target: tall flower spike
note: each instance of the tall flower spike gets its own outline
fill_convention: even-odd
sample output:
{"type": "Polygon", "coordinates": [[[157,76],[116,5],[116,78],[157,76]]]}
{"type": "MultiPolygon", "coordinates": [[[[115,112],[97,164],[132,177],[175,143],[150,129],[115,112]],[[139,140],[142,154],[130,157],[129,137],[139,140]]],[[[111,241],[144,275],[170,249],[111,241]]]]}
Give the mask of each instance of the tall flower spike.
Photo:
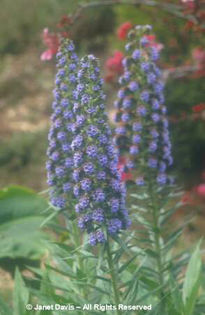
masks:
{"type": "Polygon", "coordinates": [[[57,58],[57,65],[58,71],[56,76],[54,94],[54,101],[52,105],[53,111],[51,118],[51,126],[48,137],[49,141],[49,145],[47,153],[48,157],[48,160],[46,164],[48,181],[48,185],[51,187],[50,192],[50,199],[52,204],[57,208],[64,209],[68,204],[68,200],[72,191],[71,170],[73,166],[72,152],[71,148],[72,134],[75,130],[75,127],[73,123],[73,113],[78,106],[77,99],[78,95],[76,95],[77,75],[77,68],[78,58],[75,52],[75,48],[72,41],[63,38],[59,51],[56,56],[57,58]]]}
{"type": "Polygon", "coordinates": [[[106,241],[107,232],[114,236],[119,230],[127,228],[130,222],[128,216],[125,206],[125,189],[120,182],[117,167],[118,160],[111,138],[111,133],[104,110],[105,109],[104,102],[105,96],[102,90],[102,79],[100,79],[100,72],[97,59],[92,55],[89,55],[81,60],[78,76],[78,83],[76,90],[79,95],[79,107],[76,112],[75,119],[76,132],[71,145],[73,152],[73,160],[74,164],[73,173],[73,179],[75,183],[73,190],[76,200],[75,210],[79,216],[78,223],[79,227],[89,233],[89,241],[92,246],[106,241]]]}
{"type": "Polygon", "coordinates": [[[130,31],[128,35],[128,42],[125,47],[126,51],[126,56],[123,61],[124,73],[119,79],[121,87],[118,93],[118,98],[115,102],[115,106],[117,110],[115,121],[119,124],[115,131],[115,143],[119,148],[121,155],[126,154],[130,156],[127,165],[128,168],[137,169],[138,175],[136,179],[136,184],[140,186],[145,185],[150,177],[159,185],[163,185],[168,183],[169,179],[166,173],[167,168],[172,165],[173,161],[171,153],[171,145],[169,136],[168,123],[166,115],[167,110],[164,104],[164,98],[163,91],[164,85],[161,79],[161,72],[156,63],[159,58],[159,52],[156,47],[150,45],[149,38],[152,27],[148,25],[146,26],[137,26],[130,31]]]}

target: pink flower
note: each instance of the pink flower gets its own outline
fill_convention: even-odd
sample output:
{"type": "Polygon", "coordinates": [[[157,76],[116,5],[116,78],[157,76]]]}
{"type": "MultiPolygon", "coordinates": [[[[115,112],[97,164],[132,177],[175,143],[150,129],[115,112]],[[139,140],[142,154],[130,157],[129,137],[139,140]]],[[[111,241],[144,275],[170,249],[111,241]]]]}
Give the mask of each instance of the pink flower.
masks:
{"type": "Polygon", "coordinates": [[[132,24],[130,22],[126,22],[124,23],[118,28],[117,32],[118,38],[122,40],[126,39],[127,34],[130,29],[132,28],[132,24]]]}
{"type": "Polygon", "coordinates": [[[195,0],[181,0],[181,2],[188,8],[186,9],[193,10],[195,7],[195,0]]]}
{"type": "Polygon", "coordinates": [[[59,40],[58,35],[54,33],[50,33],[47,27],[43,31],[43,36],[42,34],[44,44],[48,47],[48,49],[42,53],[40,58],[41,58],[42,61],[49,60],[51,60],[53,56],[57,53],[59,45],[59,40]]]}
{"type": "Polygon", "coordinates": [[[185,192],[186,193],[182,196],[181,200],[182,204],[187,205],[193,205],[194,203],[194,199],[193,201],[192,195],[190,191],[189,191],[185,192]]]}
{"type": "Polygon", "coordinates": [[[201,184],[197,186],[196,189],[197,194],[202,197],[205,197],[205,184],[201,184]]]}
{"type": "Polygon", "coordinates": [[[114,72],[118,73],[118,74],[122,73],[123,70],[122,61],[124,57],[123,53],[120,51],[116,51],[113,56],[107,59],[106,64],[106,68],[111,71],[114,72]]]}
{"type": "Polygon", "coordinates": [[[118,169],[120,173],[121,177],[121,181],[125,181],[132,180],[133,178],[133,177],[132,173],[128,171],[129,172],[125,172],[124,169],[126,165],[127,162],[125,157],[120,157],[119,160],[118,165],[118,169]]]}
{"type": "Polygon", "coordinates": [[[198,113],[199,113],[205,110],[205,103],[201,103],[192,107],[193,112],[198,113]]]}
{"type": "Polygon", "coordinates": [[[145,35],[145,38],[150,42],[145,46],[150,47],[154,47],[159,51],[161,51],[164,47],[164,45],[160,43],[156,42],[156,36],[154,35],[145,35]]]}
{"type": "Polygon", "coordinates": [[[205,51],[202,47],[198,47],[192,50],[192,56],[196,63],[196,64],[200,65],[204,65],[205,63],[205,51]]]}

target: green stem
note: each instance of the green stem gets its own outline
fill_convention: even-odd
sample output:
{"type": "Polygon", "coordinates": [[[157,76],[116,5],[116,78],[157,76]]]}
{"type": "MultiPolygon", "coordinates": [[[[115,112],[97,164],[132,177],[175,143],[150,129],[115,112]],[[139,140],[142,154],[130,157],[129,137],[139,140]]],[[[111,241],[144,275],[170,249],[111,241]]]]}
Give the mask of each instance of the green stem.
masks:
{"type": "Polygon", "coordinates": [[[161,312],[164,314],[166,310],[164,290],[164,281],[163,262],[163,258],[160,241],[160,233],[161,235],[159,219],[160,217],[160,209],[157,198],[156,198],[154,189],[153,188],[152,184],[150,184],[149,191],[151,199],[151,203],[153,222],[154,243],[154,248],[156,252],[156,263],[158,275],[158,280],[160,285],[160,289],[161,307],[161,312]]]}
{"type": "Polygon", "coordinates": [[[114,301],[117,308],[116,313],[118,315],[122,314],[121,313],[121,312],[122,311],[118,310],[118,306],[120,302],[119,292],[117,286],[116,272],[113,261],[112,256],[111,249],[110,251],[109,236],[107,239],[106,250],[107,248],[107,259],[110,272],[112,285],[114,297],[114,301]]]}
{"type": "MultiPolygon", "coordinates": [[[[76,222],[74,222],[72,226],[73,230],[73,238],[75,246],[75,248],[76,248],[80,247],[81,243],[81,235],[78,228],[76,224],[76,222]]],[[[78,265],[79,269],[83,271],[84,269],[83,261],[82,260],[81,256],[77,251],[77,257],[78,265]]]]}

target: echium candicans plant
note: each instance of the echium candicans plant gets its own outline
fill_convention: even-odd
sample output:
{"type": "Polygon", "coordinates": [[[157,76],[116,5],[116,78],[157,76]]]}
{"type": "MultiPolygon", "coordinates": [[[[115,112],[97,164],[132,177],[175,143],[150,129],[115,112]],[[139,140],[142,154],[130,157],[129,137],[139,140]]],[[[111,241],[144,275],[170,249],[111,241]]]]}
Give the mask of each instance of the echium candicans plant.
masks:
{"type": "MultiPolygon", "coordinates": [[[[128,39],[125,49],[125,57],[123,61],[124,73],[119,79],[120,88],[118,92],[118,97],[114,104],[117,111],[115,119],[117,125],[114,138],[115,144],[126,162],[124,171],[131,172],[134,182],[130,189],[133,192],[129,195],[134,198],[138,202],[131,205],[134,210],[133,215],[138,223],[142,224],[144,228],[141,232],[144,236],[144,242],[149,258],[145,269],[148,277],[153,279],[159,286],[159,312],[165,312],[165,305],[166,295],[168,291],[168,270],[173,264],[169,251],[173,246],[174,242],[180,234],[181,230],[169,233],[167,228],[164,227],[174,210],[173,201],[175,194],[173,180],[168,174],[169,167],[173,164],[169,131],[169,126],[163,91],[164,85],[161,72],[158,66],[159,52],[156,47],[151,46],[149,40],[149,36],[152,31],[151,26],[148,25],[144,26],[135,26],[128,34],[128,39]],[[170,211],[170,198],[172,198],[171,204],[172,208],[170,211]]],[[[178,277],[180,268],[174,270],[174,277],[178,277]]]]}
{"type": "Polygon", "coordinates": [[[76,89],[78,96],[79,107],[75,114],[75,134],[71,146],[73,154],[73,180],[75,184],[73,188],[73,192],[76,199],[75,210],[79,216],[78,219],[78,226],[89,233],[89,241],[92,246],[98,243],[103,243],[107,240],[108,235],[113,236],[117,234],[120,230],[127,228],[130,222],[126,208],[125,201],[126,190],[124,185],[120,182],[119,173],[117,168],[118,156],[115,150],[111,136],[111,132],[105,112],[105,94],[103,93],[102,86],[103,81],[100,77],[100,71],[98,62],[92,54],[81,59],[78,75],[78,83],[76,89]]]}
{"type": "MultiPolygon", "coordinates": [[[[57,55],[57,64],[58,70],[56,78],[56,88],[54,92],[54,100],[51,128],[49,132],[49,143],[47,169],[48,173],[48,182],[51,187],[50,194],[51,203],[58,209],[66,210],[63,213],[75,212],[75,216],[68,218],[68,222],[73,220],[71,233],[75,232],[75,226],[89,234],[89,243],[92,247],[100,243],[102,250],[106,253],[107,265],[106,271],[110,276],[115,305],[119,303],[119,293],[116,277],[116,272],[113,260],[112,244],[111,239],[115,239],[120,232],[128,228],[131,224],[126,207],[126,187],[121,181],[117,166],[118,162],[118,155],[114,146],[110,128],[105,110],[105,95],[102,88],[103,81],[100,77],[100,71],[97,59],[92,55],[86,56],[79,62],[74,50],[73,43],[64,39],[57,55]]],[[[78,258],[78,268],[83,272],[85,264],[85,258],[81,252],[78,258]]],[[[81,234],[78,232],[76,245],[81,246],[81,234]]]]}
{"type": "Polygon", "coordinates": [[[167,111],[164,101],[164,97],[163,92],[164,84],[161,78],[161,72],[156,63],[159,58],[159,53],[157,48],[149,45],[149,41],[146,36],[150,31],[151,26],[138,27],[129,33],[129,41],[126,45],[126,56],[123,61],[124,73],[119,80],[121,88],[118,92],[118,98],[114,105],[117,109],[116,120],[119,124],[115,131],[115,141],[122,154],[126,152],[129,157],[126,166],[131,169],[137,167],[136,185],[141,186],[148,185],[151,177],[153,184],[164,185],[168,183],[170,179],[167,175],[166,170],[172,165],[173,161],[171,153],[171,145],[168,126],[167,111]]]}
{"type": "Polygon", "coordinates": [[[74,130],[73,117],[77,106],[78,108],[77,98],[75,94],[77,83],[77,76],[78,58],[75,52],[75,48],[73,42],[67,39],[64,39],[56,56],[57,60],[57,72],[55,82],[55,88],[53,92],[54,98],[52,105],[53,112],[51,116],[51,126],[48,137],[49,145],[47,152],[48,159],[46,165],[48,181],[48,184],[50,188],[50,200],[52,205],[59,209],[64,209],[68,207],[70,198],[72,195],[72,175],[73,159],[71,145],[74,130]]]}

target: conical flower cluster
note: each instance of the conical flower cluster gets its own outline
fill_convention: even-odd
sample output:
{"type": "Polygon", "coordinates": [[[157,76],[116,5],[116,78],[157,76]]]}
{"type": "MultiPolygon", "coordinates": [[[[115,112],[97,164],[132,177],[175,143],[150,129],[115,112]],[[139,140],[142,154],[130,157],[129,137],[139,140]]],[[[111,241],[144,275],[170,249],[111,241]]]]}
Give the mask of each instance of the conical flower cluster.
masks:
{"type": "Polygon", "coordinates": [[[73,123],[73,118],[75,110],[78,107],[76,91],[77,81],[77,72],[78,58],[75,52],[75,48],[72,41],[64,39],[59,51],[56,56],[57,58],[57,73],[55,83],[56,86],[53,92],[54,94],[54,101],[52,105],[53,113],[51,117],[51,126],[48,137],[49,145],[47,152],[48,160],[46,164],[48,180],[48,184],[50,187],[50,199],[52,204],[56,207],[62,209],[67,208],[72,188],[72,176],[73,158],[71,144],[75,127],[73,123]]]}
{"type": "Polygon", "coordinates": [[[167,110],[164,104],[164,97],[163,93],[164,85],[161,79],[161,72],[157,65],[157,61],[159,58],[159,52],[156,47],[150,45],[149,39],[151,30],[151,26],[137,26],[130,31],[128,35],[128,42],[125,47],[126,51],[126,55],[123,61],[124,73],[119,80],[121,87],[118,93],[118,98],[115,102],[115,106],[117,113],[115,119],[118,125],[115,131],[115,144],[119,149],[121,155],[125,154],[129,156],[127,166],[128,168],[137,170],[136,184],[143,187],[151,177],[158,185],[163,185],[170,182],[166,172],[168,167],[172,165],[173,161],[171,153],[171,146],[168,127],[168,120],[166,116],[167,110]]]}
{"type": "Polygon", "coordinates": [[[127,228],[129,221],[127,212],[125,206],[125,187],[121,184],[117,167],[118,159],[111,138],[111,132],[105,112],[105,105],[104,104],[105,96],[102,90],[102,80],[100,77],[100,72],[97,60],[92,54],[82,59],[78,76],[77,92],[80,106],[76,113],[75,120],[76,132],[71,145],[73,152],[73,161],[74,165],[73,172],[73,179],[75,183],[73,190],[75,196],[77,200],[75,210],[79,215],[78,224],[81,229],[85,229],[90,235],[90,244],[94,245],[105,241],[107,232],[112,235],[116,234],[119,230],[127,228]]]}
{"type": "Polygon", "coordinates": [[[106,241],[107,233],[113,236],[123,229],[127,228],[130,223],[125,205],[125,197],[126,193],[125,188],[121,182],[117,167],[118,159],[111,137],[111,132],[105,112],[105,96],[102,89],[103,80],[100,77],[100,70],[96,58],[91,55],[84,58],[79,62],[74,50],[74,46],[72,42],[64,39],[60,51],[57,55],[57,64],[58,70],[56,78],[56,88],[54,91],[54,98],[51,128],[49,134],[49,141],[47,169],[51,203],[56,207],[62,209],[70,208],[69,201],[75,201],[75,210],[78,221],[78,226],[89,233],[90,244],[95,245],[106,241]]]}

